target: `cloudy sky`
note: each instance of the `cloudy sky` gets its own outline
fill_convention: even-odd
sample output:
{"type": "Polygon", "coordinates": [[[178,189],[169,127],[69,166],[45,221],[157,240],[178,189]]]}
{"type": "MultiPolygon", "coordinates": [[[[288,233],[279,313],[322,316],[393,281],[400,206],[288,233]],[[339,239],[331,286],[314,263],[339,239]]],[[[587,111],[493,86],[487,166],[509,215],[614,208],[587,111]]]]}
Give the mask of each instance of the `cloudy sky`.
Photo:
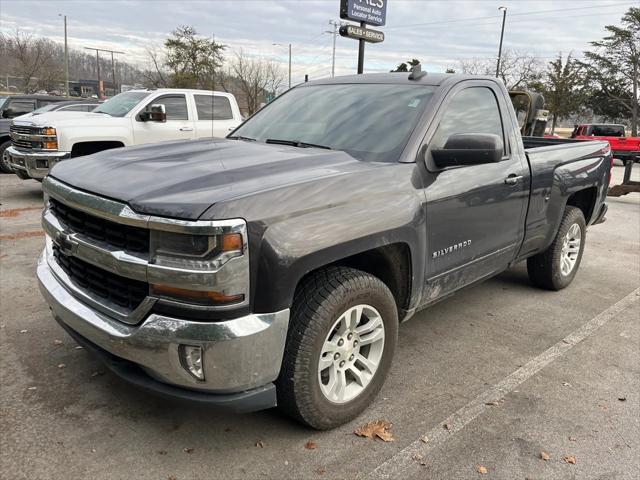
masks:
{"type": "MultiPolygon", "coordinates": [[[[159,46],[177,25],[192,25],[203,35],[215,35],[216,40],[228,45],[228,51],[241,48],[247,53],[280,61],[286,66],[288,43],[293,45],[293,83],[301,82],[306,72],[313,78],[328,76],[331,70],[332,36],[324,31],[331,29],[328,20],[338,20],[339,0],[0,0],[0,31],[9,32],[17,29],[63,41],[62,19],[57,13],[68,15],[70,47],[80,49],[85,46],[114,49],[126,52],[120,59],[143,66],[148,62],[144,51],[151,46],[159,46]]],[[[367,45],[365,71],[387,71],[405,59],[420,58],[427,69],[442,71],[449,66],[455,68],[460,60],[474,57],[496,58],[501,20],[500,4],[508,7],[504,44],[506,48],[528,51],[546,61],[559,52],[581,54],[590,41],[602,37],[604,25],[617,23],[626,10],[635,3],[612,0],[581,0],[577,2],[562,0],[388,0],[387,26],[381,28],[387,37],[383,44],[367,45]]],[[[337,37],[336,74],[356,72],[357,41],[337,37]]]]}

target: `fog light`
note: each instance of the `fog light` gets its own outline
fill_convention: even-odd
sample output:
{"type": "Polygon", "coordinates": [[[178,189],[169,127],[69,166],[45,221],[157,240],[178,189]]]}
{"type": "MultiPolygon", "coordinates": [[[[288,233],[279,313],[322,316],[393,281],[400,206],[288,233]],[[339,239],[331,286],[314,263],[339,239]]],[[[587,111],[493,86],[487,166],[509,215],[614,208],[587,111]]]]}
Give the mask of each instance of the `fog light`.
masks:
{"type": "Polygon", "coordinates": [[[180,353],[180,359],[183,367],[194,377],[198,380],[202,381],[205,379],[203,365],[203,352],[202,347],[198,346],[180,345],[179,351],[180,353]]]}

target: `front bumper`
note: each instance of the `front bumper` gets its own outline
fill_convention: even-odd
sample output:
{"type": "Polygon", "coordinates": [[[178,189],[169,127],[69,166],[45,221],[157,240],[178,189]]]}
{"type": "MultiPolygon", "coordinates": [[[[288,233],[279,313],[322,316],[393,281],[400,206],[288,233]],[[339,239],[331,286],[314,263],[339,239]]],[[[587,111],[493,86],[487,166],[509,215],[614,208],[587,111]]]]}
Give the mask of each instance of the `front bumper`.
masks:
{"type": "Polygon", "coordinates": [[[11,168],[17,173],[18,172],[32,179],[41,180],[48,174],[50,169],[59,161],[70,158],[70,153],[66,152],[58,152],[54,151],[48,152],[25,152],[17,150],[15,147],[11,146],[5,150],[11,168]]]}
{"type": "Polygon", "coordinates": [[[40,288],[56,319],[73,337],[99,355],[109,368],[126,380],[161,394],[225,406],[238,411],[251,411],[275,406],[275,389],[272,383],[278,376],[283,355],[290,310],[264,314],[252,314],[231,320],[215,322],[197,322],[151,314],[138,325],[125,324],[92,309],[74,297],[57,278],[50,267],[46,248],[38,262],[37,272],[40,288]],[[179,345],[201,346],[203,350],[205,381],[199,381],[192,377],[182,365],[179,355],[179,345]]]}

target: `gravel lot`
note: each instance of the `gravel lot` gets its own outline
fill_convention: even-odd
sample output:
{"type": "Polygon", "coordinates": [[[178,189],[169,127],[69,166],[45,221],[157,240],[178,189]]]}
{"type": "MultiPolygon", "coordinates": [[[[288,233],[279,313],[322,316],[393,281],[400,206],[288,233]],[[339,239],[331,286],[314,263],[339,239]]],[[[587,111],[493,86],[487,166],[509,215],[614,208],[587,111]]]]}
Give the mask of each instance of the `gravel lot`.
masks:
{"type": "MultiPolygon", "coordinates": [[[[544,479],[640,479],[640,193],[610,199],[607,223],[590,228],[580,272],[569,289],[555,293],[531,288],[522,264],[478,286],[469,288],[421,313],[400,328],[399,346],[389,379],[373,406],[353,423],[329,432],[313,432],[270,411],[247,415],[234,415],[156,398],[132,388],[107,372],[56,325],[36,287],[35,262],[44,242],[38,220],[42,202],[40,183],[0,175],[0,360],[1,364],[0,479],[130,479],[297,478],[544,479]],[[392,422],[395,441],[387,443],[354,436],[354,428],[378,418],[392,422]],[[305,448],[310,440],[317,448],[305,448]]],[[[622,167],[616,166],[615,177],[622,178],[622,167]]]]}

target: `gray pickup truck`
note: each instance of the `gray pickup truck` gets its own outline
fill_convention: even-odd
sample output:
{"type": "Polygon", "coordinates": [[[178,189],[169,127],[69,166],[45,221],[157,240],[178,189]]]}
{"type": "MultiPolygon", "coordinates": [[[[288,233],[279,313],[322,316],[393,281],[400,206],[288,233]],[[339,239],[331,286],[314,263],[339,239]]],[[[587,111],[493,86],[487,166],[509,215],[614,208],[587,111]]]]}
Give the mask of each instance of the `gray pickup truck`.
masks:
{"type": "Polygon", "coordinates": [[[555,291],[570,285],[581,263],[587,226],[604,221],[606,194],[612,160],[607,142],[580,142],[527,149],[506,88],[493,78],[414,73],[349,76],[308,83],[295,87],[265,107],[223,140],[183,141],[111,150],[57,164],[43,182],[47,202],[42,216],[47,243],[36,268],[40,287],[57,321],[73,338],[100,357],[116,374],[143,388],[162,394],[244,412],[277,406],[311,428],[328,429],[347,422],[362,412],[378,393],[391,366],[400,321],[468,285],[484,280],[525,259],[532,284],[555,291]]]}

